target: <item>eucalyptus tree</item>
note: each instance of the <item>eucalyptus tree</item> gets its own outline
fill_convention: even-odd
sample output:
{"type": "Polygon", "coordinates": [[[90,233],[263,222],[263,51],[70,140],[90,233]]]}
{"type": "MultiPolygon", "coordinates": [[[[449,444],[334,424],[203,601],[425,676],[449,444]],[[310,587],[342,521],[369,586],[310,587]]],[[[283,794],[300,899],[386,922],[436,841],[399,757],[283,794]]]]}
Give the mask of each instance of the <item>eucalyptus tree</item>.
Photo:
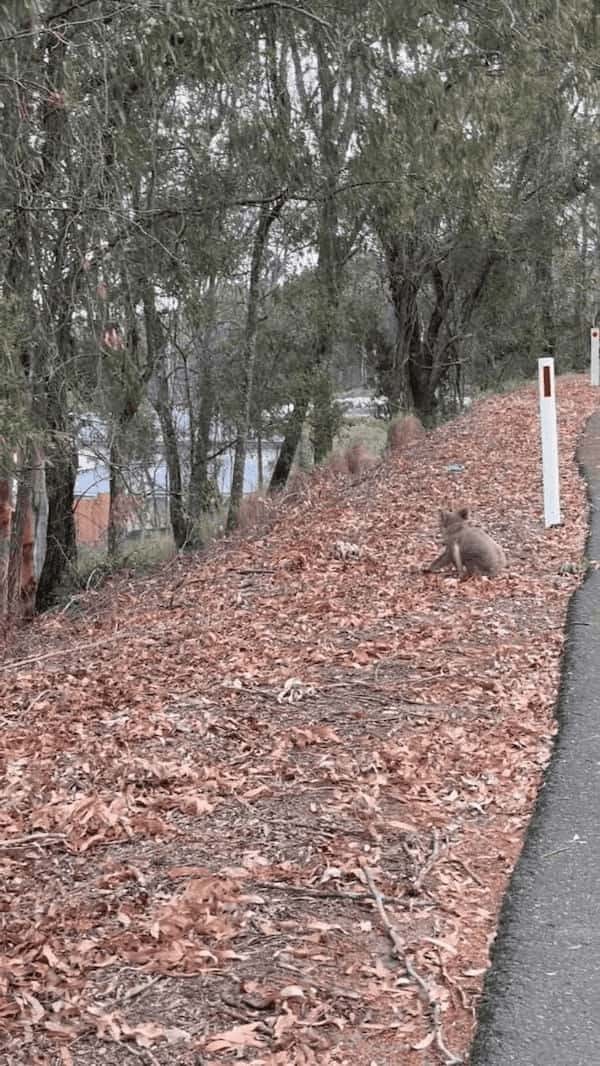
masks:
{"type": "Polygon", "coordinates": [[[541,304],[537,348],[552,348],[552,294],[555,272],[552,259],[566,206],[577,186],[578,165],[568,145],[579,96],[594,89],[591,73],[597,69],[597,44],[592,31],[593,4],[518,3],[490,8],[477,5],[440,3],[389,6],[369,85],[367,116],[359,134],[361,150],[355,173],[363,180],[374,182],[369,216],[380,246],[396,321],[396,343],[381,350],[380,376],[394,406],[403,402],[416,407],[426,419],[434,416],[439,389],[453,376],[461,373],[475,316],[493,281],[511,260],[512,269],[533,270],[541,304]]]}
{"type": "MultiPolygon", "coordinates": [[[[309,410],[316,458],[324,456],[333,436],[332,367],[348,336],[373,353],[379,380],[393,407],[408,402],[433,419],[439,395],[468,369],[502,368],[519,353],[558,352],[592,310],[588,292],[598,264],[598,37],[593,0],[517,0],[496,5],[435,0],[311,0],[310,4],[249,0],[156,3],[152,0],[10,0],[1,7],[0,228],[2,305],[14,323],[13,379],[20,381],[20,463],[13,559],[36,502],[39,545],[44,539],[43,493],[28,472],[45,475],[48,501],[47,549],[37,602],[47,604],[74,557],[73,491],[76,468],[74,415],[81,408],[101,413],[107,423],[112,495],[110,548],[116,552],[121,534],[119,512],[132,425],[151,399],[159,420],[169,472],[171,519],[177,544],[189,543],[211,494],[208,470],[213,427],[220,417],[236,443],[229,526],[236,524],[249,433],[261,432],[264,410],[290,405],[271,487],[284,484],[309,410]],[[383,308],[373,272],[363,286],[347,285],[349,260],[362,251],[369,272],[376,251],[389,303],[383,308]],[[283,322],[290,323],[279,360],[273,344],[283,322]],[[366,309],[347,313],[350,290],[366,309]]],[[[11,441],[10,415],[3,414],[0,438],[11,441]]]]}
{"type": "MultiPolygon", "coordinates": [[[[82,226],[85,177],[89,162],[77,153],[78,117],[69,115],[68,97],[72,90],[69,66],[72,44],[79,34],[75,26],[75,5],[64,14],[59,0],[41,4],[7,4],[2,7],[3,65],[0,95],[3,116],[0,195],[2,207],[3,291],[5,298],[19,308],[21,327],[18,348],[31,423],[42,433],[46,457],[28,443],[22,451],[23,461],[19,472],[13,558],[19,559],[19,540],[30,523],[34,488],[33,467],[45,467],[48,499],[47,546],[37,597],[44,603],[50,586],[57,581],[74,555],[75,543],[72,504],[75,468],[69,412],[69,375],[73,365],[71,338],[76,293],[82,277],[82,226]]],[[[37,523],[42,540],[46,540],[45,520],[37,523]]],[[[45,556],[37,547],[38,569],[45,556]]],[[[38,518],[42,518],[46,507],[40,502],[38,518]]]]}
{"type": "MultiPolygon", "coordinates": [[[[1,181],[3,270],[2,284],[5,297],[20,304],[25,324],[20,355],[32,416],[45,433],[49,509],[48,548],[38,592],[39,603],[47,603],[75,553],[73,490],[76,466],[72,412],[80,400],[90,401],[90,388],[80,374],[80,348],[91,333],[96,346],[100,381],[112,402],[113,473],[118,473],[118,437],[141,401],[151,376],[156,345],[149,351],[143,326],[145,304],[167,262],[173,271],[179,232],[165,213],[166,181],[157,202],[158,169],[168,172],[176,143],[164,144],[164,117],[175,110],[187,80],[206,81],[217,60],[216,42],[225,39],[230,10],[209,0],[193,13],[185,0],[177,0],[162,11],[147,0],[135,0],[125,5],[113,0],[88,0],[67,4],[57,0],[4,3],[0,22],[3,48],[0,100],[3,111],[1,181]]],[[[19,495],[31,495],[22,477],[19,495]]]]}
{"type": "Polygon", "coordinates": [[[310,203],[314,228],[314,287],[313,308],[315,335],[305,359],[305,368],[293,397],[293,407],[280,453],[271,478],[271,490],[277,489],[286,481],[308,411],[312,401],[312,434],[315,459],[319,462],[331,448],[336,425],[335,407],[332,403],[332,357],[339,325],[339,306],[346,264],[354,253],[366,223],[365,207],[352,197],[348,185],[349,165],[355,149],[355,138],[368,69],[373,23],[366,6],[352,2],[318,3],[311,8],[315,18],[289,20],[282,32],[283,41],[288,43],[293,64],[294,107],[305,130],[305,155],[311,171],[305,194],[310,203]]]}

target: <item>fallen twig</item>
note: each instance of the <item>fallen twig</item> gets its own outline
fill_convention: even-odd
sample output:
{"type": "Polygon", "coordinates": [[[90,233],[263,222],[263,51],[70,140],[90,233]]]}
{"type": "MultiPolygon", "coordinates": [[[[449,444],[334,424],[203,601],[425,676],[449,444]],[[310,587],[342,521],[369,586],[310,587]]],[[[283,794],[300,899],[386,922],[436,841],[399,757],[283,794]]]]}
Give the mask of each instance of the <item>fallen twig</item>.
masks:
{"type": "Polygon", "coordinates": [[[72,595],[67,602],[59,611],[59,615],[63,616],[67,614],[71,608],[71,607],[79,605],[81,597],[80,593],[72,595]]]}
{"type": "Polygon", "coordinates": [[[308,974],[306,969],[302,969],[279,959],[278,964],[280,969],[297,974],[302,980],[303,987],[313,987],[324,993],[333,994],[342,998],[350,999],[355,1001],[362,998],[355,990],[343,988],[335,985],[320,983],[316,980],[312,971],[308,974]]]}
{"type": "Polygon", "coordinates": [[[402,963],[406,965],[406,957],[404,947],[399,935],[390,922],[384,907],[384,897],[376,887],[374,881],[372,873],[368,867],[364,867],[365,878],[371,894],[374,900],[381,920],[392,943],[396,955],[402,963]]]}
{"type": "Polygon", "coordinates": [[[464,860],[452,855],[446,855],[442,861],[454,863],[462,867],[467,874],[477,884],[482,887],[485,887],[483,882],[468,865],[464,860]]]}
{"type": "Polygon", "coordinates": [[[49,652],[19,660],[14,660],[0,665],[0,670],[5,671],[18,668],[52,658],[71,653],[78,654],[100,646],[108,644],[118,640],[130,639],[133,636],[146,636],[147,634],[144,630],[136,634],[121,632],[87,644],[77,645],[70,645],[65,648],[55,649],[49,652]]]}
{"type": "Polygon", "coordinates": [[[0,848],[5,848],[15,846],[22,846],[31,843],[40,843],[42,842],[51,843],[58,840],[62,841],[66,840],[64,834],[54,833],[32,833],[18,837],[8,838],[0,840],[0,848]]]}
{"type": "Polygon", "coordinates": [[[227,569],[230,572],[236,573],[247,576],[248,575],[272,575],[278,572],[273,568],[240,568],[232,567],[227,569]]]}
{"type": "Polygon", "coordinates": [[[120,1002],[130,1002],[134,999],[144,994],[148,991],[160,981],[163,980],[165,975],[159,973],[145,982],[135,986],[117,997],[120,1002]]]}
{"type": "Polygon", "coordinates": [[[28,715],[33,709],[36,705],[40,701],[51,692],[51,689],[47,688],[36,695],[30,702],[25,710],[24,715],[28,715]]]}
{"type": "MultiPolygon", "coordinates": [[[[284,890],[299,895],[304,895],[312,898],[335,899],[342,899],[351,902],[363,902],[372,898],[372,894],[365,892],[354,893],[319,889],[308,886],[301,886],[293,885],[283,882],[254,880],[253,884],[259,887],[276,890],[284,890]]],[[[401,898],[381,896],[382,900],[389,903],[396,903],[401,902],[401,898]]]]}
{"type": "Polygon", "coordinates": [[[426,876],[434,866],[440,856],[441,850],[439,835],[438,829],[434,828],[432,834],[432,848],[428,859],[424,862],[414,880],[414,888],[420,889],[426,876]]]}
{"type": "Polygon", "coordinates": [[[434,1030],[436,1045],[446,1060],[448,1066],[458,1066],[463,1063],[462,1057],[455,1056],[446,1046],[443,1039],[441,1020],[441,1010],[439,1002],[432,994],[426,980],[418,972],[406,952],[400,936],[390,921],[385,910],[383,897],[375,885],[372,873],[368,867],[364,867],[365,878],[374,900],[379,916],[391,942],[396,956],[405,968],[407,974],[414,982],[423,1001],[431,1014],[434,1030]]]}

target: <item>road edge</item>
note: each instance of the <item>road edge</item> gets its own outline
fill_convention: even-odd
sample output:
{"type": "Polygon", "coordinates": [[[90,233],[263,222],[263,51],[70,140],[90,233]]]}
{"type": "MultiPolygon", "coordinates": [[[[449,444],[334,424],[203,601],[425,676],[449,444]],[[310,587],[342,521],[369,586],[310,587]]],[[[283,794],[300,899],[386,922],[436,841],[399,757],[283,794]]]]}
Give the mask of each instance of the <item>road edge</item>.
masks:
{"type": "MultiPolygon", "coordinates": [[[[482,996],[477,1013],[477,1029],[466,1061],[472,1066],[506,1066],[513,1063],[523,1066],[530,1061],[531,1049],[526,1032],[520,1033],[511,1022],[511,1012],[517,1019],[520,1009],[512,1009],[511,998],[518,1004],[522,1001],[522,987],[530,976],[514,972],[517,953],[514,946],[523,936],[528,924],[525,908],[533,903],[532,878],[541,839],[546,835],[546,826],[552,815],[551,782],[562,770],[564,733],[569,711],[578,695],[577,678],[581,665],[598,653],[598,638],[590,619],[593,602],[600,603],[600,569],[592,564],[600,562],[600,412],[596,412],[587,421],[577,447],[575,459],[586,485],[588,505],[588,530],[584,554],[586,569],[584,579],[570,598],[565,621],[566,637],[561,660],[561,674],[555,709],[559,729],[525,836],[523,846],[503,898],[496,936],[490,951],[490,965],[485,978],[482,996]]],[[[529,1010],[535,1014],[535,1001],[529,988],[529,1010]]],[[[543,997],[543,990],[536,990],[543,997]]]]}

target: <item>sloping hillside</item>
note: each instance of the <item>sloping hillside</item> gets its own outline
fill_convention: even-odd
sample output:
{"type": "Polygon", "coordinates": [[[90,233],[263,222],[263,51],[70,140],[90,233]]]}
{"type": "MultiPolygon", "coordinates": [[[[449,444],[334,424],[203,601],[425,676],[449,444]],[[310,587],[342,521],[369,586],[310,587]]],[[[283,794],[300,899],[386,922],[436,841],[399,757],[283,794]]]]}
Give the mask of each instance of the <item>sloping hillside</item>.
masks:
{"type": "Polygon", "coordinates": [[[500,900],[521,841],[549,749],[567,602],[579,579],[586,528],[586,496],[573,459],[577,438],[599,398],[581,377],[558,381],[564,525],[547,533],[542,525],[537,394],[533,387],[476,404],[472,412],[354,480],[326,473],[302,486],[251,535],[219,543],[205,560],[181,560],[146,580],[119,578],[100,592],[83,597],[79,610],[42,618],[7,651],[0,668],[2,745],[0,1005],[0,1061],[13,1064],[198,1063],[436,1065],[460,1061],[467,1048],[500,900]],[[437,509],[465,501],[510,555],[508,571],[493,581],[421,573],[438,550],[437,509]],[[340,559],[339,540],[360,548],[340,559]]]}

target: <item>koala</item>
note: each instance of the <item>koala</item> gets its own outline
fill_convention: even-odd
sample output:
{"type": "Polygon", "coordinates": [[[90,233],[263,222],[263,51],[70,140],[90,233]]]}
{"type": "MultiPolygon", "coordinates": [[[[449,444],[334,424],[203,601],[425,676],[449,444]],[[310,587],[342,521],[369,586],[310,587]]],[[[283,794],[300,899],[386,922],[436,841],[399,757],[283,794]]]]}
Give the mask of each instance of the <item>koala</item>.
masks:
{"type": "Polygon", "coordinates": [[[469,513],[468,508],[464,507],[452,512],[440,511],[441,534],[445,544],[445,550],[425,569],[431,573],[451,564],[455,566],[460,578],[477,574],[485,575],[489,577],[496,576],[506,564],[506,558],[503,549],[483,530],[468,523],[469,513]]]}

